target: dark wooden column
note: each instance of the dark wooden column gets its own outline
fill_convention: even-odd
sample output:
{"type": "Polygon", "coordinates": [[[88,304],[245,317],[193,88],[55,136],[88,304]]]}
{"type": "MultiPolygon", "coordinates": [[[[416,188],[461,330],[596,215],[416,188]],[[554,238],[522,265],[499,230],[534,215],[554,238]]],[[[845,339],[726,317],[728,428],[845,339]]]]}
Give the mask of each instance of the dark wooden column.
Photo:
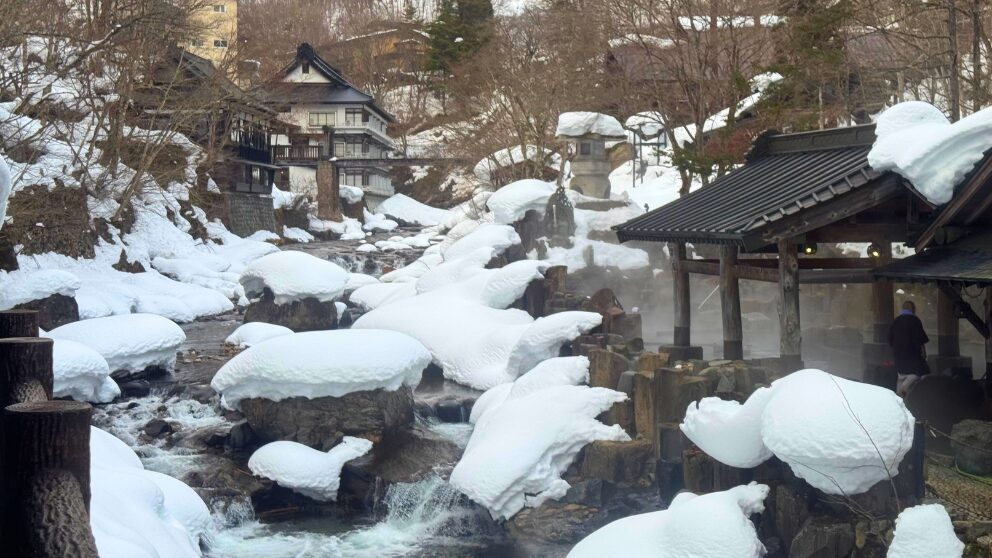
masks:
{"type": "Polygon", "coordinates": [[[39,334],[39,319],[38,312],[34,310],[9,310],[0,312],[0,338],[17,337],[37,337],[39,334]]]}
{"type": "Polygon", "coordinates": [[[937,355],[944,357],[960,357],[959,328],[959,320],[955,313],[954,308],[955,303],[951,296],[942,289],[938,288],[937,321],[938,330],[937,341],[937,355]]]}
{"type": "Polygon", "coordinates": [[[780,320],[780,361],[781,371],[784,375],[802,368],[801,347],[800,303],[798,275],[799,266],[797,244],[792,240],[782,240],[778,242],[779,260],[779,274],[780,296],[779,316],[780,320]]]}
{"type": "MultiPolygon", "coordinates": [[[[985,339],[985,360],[986,378],[992,378],[992,333],[990,336],[985,339]]],[[[985,287],[985,323],[990,325],[990,329],[992,329],[992,285],[985,287]]]]}
{"type": "MultiPolygon", "coordinates": [[[[874,343],[887,343],[889,328],[895,316],[893,292],[893,284],[889,281],[878,280],[872,283],[872,316],[873,322],[872,327],[873,339],[874,343]]],[[[877,265],[883,265],[889,262],[892,256],[891,243],[886,241],[876,243],[880,248],[881,255],[877,265]]]]}
{"type": "Polygon", "coordinates": [[[15,337],[0,339],[0,408],[17,403],[47,400],[53,397],[53,340],[48,338],[15,337]]]}
{"type": "Polygon", "coordinates": [[[690,338],[691,314],[689,275],[683,266],[686,258],[686,247],[684,243],[669,243],[669,249],[671,256],[671,261],[673,284],[673,295],[674,333],[673,344],[677,346],[687,346],[691,345],[690,338]]]}
{"type": "Polygon", "coordinates": [[[317,190],[317,215],[319,219],[340,221],[342,219],[340,199],[338,169],[333,162],[323,160],[318,162],[316,174],[317,190]]]}
{"type": "Polygon", "coordinates": [[[721,245],[719,269],[720,273],[720,286],[723,332],[724,358],[734,360],[743,359],[743,340],[739,283],[736,266],[737,261],[738,249],[736,245],[721,245]]]}

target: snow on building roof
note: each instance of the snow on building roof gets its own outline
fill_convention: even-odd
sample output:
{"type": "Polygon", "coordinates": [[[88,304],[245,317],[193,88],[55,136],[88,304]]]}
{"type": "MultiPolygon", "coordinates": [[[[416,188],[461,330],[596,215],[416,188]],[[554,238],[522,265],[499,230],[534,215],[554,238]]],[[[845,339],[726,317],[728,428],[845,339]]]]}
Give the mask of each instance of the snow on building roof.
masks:
{"type": "Polygon", "coordinates": [[[276,337],[249,348],[229,361],[217,372],[211,383],[212,388],[223,396],[224,405],[235,409],[241,400],[247,398],[263,398],[276,401],[292,397],[340,397],[353,392],[379,389],[396,390],[403,386],[415,386],[420,380],[423,369],[431,362],[431,356],[421,343],[409,336],[394,331],[350,329],[345,330],[305,332],[276,337]]]}
{"type": "Polygon", "coordinates": [[[429,206],[403,194],[396,194],[386,199],[377,206],[375,213],[384,215],[401,223],[406,223],[423,226],[433,226],[445,224],[450,217],[449,211],[429,206]]]}
{"type": "Polygon", "coordinates": [[[271,289],[276,304],[283,304],[311,297],[323,302],[331,301],[342,294],[348,278],[348,272],[336,264],[300,251],[287,250],[273,253],[257,259],[246,265],[240,277],[240,283],[244,287],[246,295],[251,298],[260,296],[265,288],[271,289]]]}
{"type": "Polygon", "coordinates": [[[983,158],[992,145],[992,107],[978,111],[954,123],[950,122],[940,110],[928,103],[917,101],[910,101],[898,104],[884,111],[878,118],[876,124],[877,139],[868,156],[869,164],[877,171],[892,170],[906,179],[933,204],[942,205],[950,200],[956,187],[983,158]]]}
{"type": "Polygon", "coordinates": [[[926,504],[904,509],[895,520],[895,532],[887,554],[887,558],[960,558],[966,546],[956,536],[952,522],[945,508],[938,504],[926,504]]]}
{"type": "Polygon", "coordinates": [[[738,486],[725,491],[699,495],[687,492],[677,494],[666,510],[629,516],[610,523],[594,532],[578,543],[568,554],[567,558],[599,558],[605,556],[623,556],[629,558],[720,558],[732,556],[739,558],[759,558],[765,554],[765,549],[758,537],[754,524],[747,519],[750,515],[764,511],[763,502],[769,492],[769,486],[752,483],[748,485],[738,486]]]}
{"type": "Polygon", "coordinates": [[[186,336],[182,329],[172,321],[158,315],[137,313],[82,320],[61,326],[48,332],[46,336],[58,340],[63,339],[78,342],[94,350],[104,358],[112,371],[139,372],[150,366],[157,366],[170,371],[175,365],[177,349],[185,342],[186,336]]]}
{"type": "Polygon", "coordinates": [[[78,401],[85,401],[95,403],[107,403],[120,395],[119,386],[109,377],[111,372],[107,361],[98,352],[81,343],[65,339],[55,339],[53,343],[53,369],[54,381],[53,392],[55,397],[68,397],[78,401]]]}
{"type": "Polygon", "coordinates": [[[559,115],[556,137],[560,139],[569,138],[582,138],[586,137],[611,140],[625,140],[627,136],[625,131],[618,120],[611,116],[599,113],[598,112],[566,112],[559,115]]]}
{"type": "Polygon", "coordinates": [[[279,441],[268,443],[254,452],[248,462],[248,466],[254,475],[273,480],[281,486],[288,488],[313,499],[323,501],[336,501],[342,467],[346,462],[365,455],[372,449],[373,443],[361,438],[346,436],[340,443],[328,451],[323,452],[293,441],[279,441]]]}
{"type": "Polygon", "coordinates": [[[745,468],[756,466],[773,454],[790,466],[794,474],[816,488],[829,494],[859,494],[896,474],[899,464],[912,445],[915,420],[899,397],[890,390],[837,377],[820,370],[806,369],[777,380],[768,388],[758,388],[743,405],[710,397],[690,405],[680,429],[701,449],[726,465],[745,468]]]}

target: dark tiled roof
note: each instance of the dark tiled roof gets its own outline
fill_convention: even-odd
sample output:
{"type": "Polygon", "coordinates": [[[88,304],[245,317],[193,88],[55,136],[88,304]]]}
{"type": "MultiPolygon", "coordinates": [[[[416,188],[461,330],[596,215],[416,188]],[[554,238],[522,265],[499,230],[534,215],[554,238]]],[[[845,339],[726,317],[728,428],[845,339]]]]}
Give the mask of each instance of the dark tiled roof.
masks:
{"type": "Polygon", "coordinates": [[[875,269],[874,275],[881,278],[905,281],[945,281],[972,284],[992,284],[992,250],[976,248],[970,249],[956,249],[952,247],[936,247],[875,269]]]}
{"type": "Polygon", "coordinates": [[[875,137],[873,125],[795,134],[765,135],[757,139],[745,165],[718,179],[709,185],[615,228],[621,241],[633,240],[678,241],[709,243],[744,243],[744,239],[755,234],[766,225],[866,185],[881,175],[870,168],[866,158],[875,137]]]}

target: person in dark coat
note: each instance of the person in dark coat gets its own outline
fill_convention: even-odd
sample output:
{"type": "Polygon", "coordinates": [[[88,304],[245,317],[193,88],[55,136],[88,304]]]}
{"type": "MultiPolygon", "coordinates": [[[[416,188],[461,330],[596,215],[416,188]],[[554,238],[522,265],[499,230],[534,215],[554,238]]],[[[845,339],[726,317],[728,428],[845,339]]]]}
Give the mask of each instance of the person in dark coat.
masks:
{"type": "Polygon", "coordinates": [[[893,351],[895,366],[898,376],[897,393],[901,396],[905,396],[909,389],[925,375],[929,373],[929,367],[926,360],[925,346],[929,340],[922,323],[915,313],[915,304],[908,300],[903,302],[901,312],[891,325],[889,333],[889,344],[893,351]]]}

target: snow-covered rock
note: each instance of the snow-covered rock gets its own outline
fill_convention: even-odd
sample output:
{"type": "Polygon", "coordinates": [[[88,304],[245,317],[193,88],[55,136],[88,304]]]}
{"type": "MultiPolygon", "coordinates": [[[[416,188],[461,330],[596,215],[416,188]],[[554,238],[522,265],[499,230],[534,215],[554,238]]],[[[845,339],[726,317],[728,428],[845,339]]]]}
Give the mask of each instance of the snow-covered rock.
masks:
{"type": "Polygon", "coordinates": [[[495,250],[497,254],[501,254],[510,247],[521,244],[521,240],[518,234],[511,226],[507,225],[488,223],[483,223],[476,227],[470,232],[442,249],[442,254],[446,260],[453,260],[467,255],[481,247],[489,247],[495,250]]]}
{"type": "Polygon", "coordinates": [[[526,179],[507,184],[492,194],[487,201],[487,206],[493,213],[496,223],[510,225],[522,219],[527,211],[534,210],[543,216],[550,196],[554,193],[556,187],[551,183],[534,179],[526,179]]]}
{"type": "Polygon", "coordinates": [[[945,508],[938,504],[928,504],[908,508],[902,511],[896,519],[894,536],[887,554],[887,558],[961,558],[965,545],[956,537],[952,522],[945,508]]]}
{"type": "Polygon", "coordinates": [[[246,265],[239,279],[248,297],[259,297],[265,288],[271,289],[276,304],[284,304],[311,297],[323,302],[332,301],[343,293],[348,277],[348,272],[336,264],[300,251],[287,250],[270,254],[257,259],[246,265]]]}
{"type": "Polygon", "coordinates": [[[583,386],[556,386],[507,401],[486,413],[485,418],[477,423],[462,458],[451,473],[449,483],[474,501],[486,507],[495,519],[508,519],[525,507],[536,507],[546,500],[562,498],[570,485],[560,477],[585,445],[598,440],[626,441],[630,439],[619,425],[606,426],[594,418],[625,398],[625,394],[608,389],[583,386]]]}
{"type": "Polygon", "coordinates": [[[106,360],[111,372],[124,371],[130,373],[136,373],[153,366],[169,371],[175,368],[176,352],[187,337],[182,329],[172,321],[159,315],[139,313],[110,316],[78,321],[58,327],[48,332],[47,336],[57,340],[66,340],[78,342],[97,352],[106,360]]]}
{"type": "Polygon", "coordinates": [[[877,171],[892,170],[905,178],[932,203],[940,206],[951,199],[954,189],[984,156],[985,152],[992,148],[992,107],[982,109],[952,124],[937,107],[921,101],[907,101],[889,108],[880,115],[876,123],[876,140],[868,156],[868,163],[877,171]]]}
{"type": "Polygon", "coordinates": [[[364,455],[372,449],[372,442],[361,438],[346,436],[340,443],[325,453],[296,442],[288,441],[277,441],[264,445],[253,453],[248,462],[249,469],[257,476],[271,479],[281,486],[288,488],[313,499],[323,501],[336,501],[342,467],[346,462],[364,455]]]}
{"type": "Polygon", "coordinates": [[[81,285],[80,279],[75,275],[69,272],[56,269],[43,269],[35,271],[19,270],[0,274],[0,310],[8,310],[20,304],[43,299],[56,294],[73,297],[81,285]]]}
{"type": "Polygon", "coordinates": [[[53,362],[54,384],[53,393],[55,397],[68,397],[78,401],[85,401],[95,403],[107,403],[120,395],[120,388],[110,377],[111,371],[107,362],[99,353],[84,344],[66,339],[54,339],[53,344],[53,362]]]}
{"type": "Polygon", "coordinates": [[[566,112],[559,115],[558,123],[555,135],[559,138],[566,137],[576,137],[588,135],[597,135],[605,139],[626,140],[626,132],[618,120],[611,116],[593,112],[583,112],[566,112]]]}
{"type": "Polygon", "coordinates": [[[11,172],[9,166],[4,158],[0,155],[0,228],[2,228],[6,215],[7,202],[11,192],[12,188],[11,172]]]}
{"type": "Polygon", "coordinates": [[[589,377],[589,361],[587,357],[581,356],[551,358],[540,363],[511,383],[500,384],[484,392],[476,401],[472,408],[469,422],[475,424],[489,411],[503,404],[508,399],[521,397],[551,387],[565,385],[578,385],[588,383],[589,377]]]}
{"type": "Polygon", "coordinates": [[[250,322],[240,326],[229,336],[225,340],[225,344],[234,345],[242,349],[247,348],[273,338],[294,333],[291,329],[283,326],[261,322],[250,322]]]}
{"type": "Polygon", "coordinates": [[[443,225],[450,217],[450,213],[446,210],[432,207],[417,201],[403,194],[396,194],[380,203],[375,212],[405,224],[428,226],[443,225]]]}
{"type": "Polygon", "coordinates": [[[884,388],[840,378],[819,370],[808,369],[793,373],[772,383],[771,387],[757,389],[744,404],[709,398],[690,404],[680,429],[702,450],[727,465],[746,468],[755,466],[774,454],[789,466],[795,474],[816,488],[830,494],[857,494],[865,492],[875,484],[897,474],[899,464],[913,443],[914,419],[898,396],[884,388]]]}
{"type": "Polygon", "coordinates": [[[342,184],[339,187],[339,196],[342,201],[349,204],[356,204],[361,202],[364,197],[364,192],[360,187],[342,184]]]}
{"type": "Polygon", "coordinates": [[[300,243],[308,243],[314,241],[315,237],[308,232],[300,228],[284,226],[283,229],[282,237],[288,240],[300,243]]]}
{"type": "Polygon", "coordinates": [[[415,386],[419,383],[423,369],[430,363],[431,355],[416,339],[393,331],[345,330],[304,332],[277,337],[248,348],[221,367],[211,382],[213,389],[222,395],[224,406],[235,409],[242,399],[257,397],[275,401],[293,397],[315,398],[328,396],[340,397],[353,392],[379,389],[396,390],[403,386],[415,386]]]}
{"type": "Polygon", "coordinates": [[[623,518],[606,525],[580,541],[568,554],[568,558],[600,558],[610,556],[629,558],[759,558],[765,554],[765,549],[758,537],[754,524],[748,519],[750,515],[764,511],[763,502],[769,491],[768,486],[753,483],[728,490],[701,495],[686,492],[678,494],[667,509],[623,518]]]}
{"type": "Polygon", "coordinates": [[[350,273],[344,289],[345,294],[349,294],[359,288],[367,285],[380,283],[378,279],[370,275],[359,273],[350,273]]]}

